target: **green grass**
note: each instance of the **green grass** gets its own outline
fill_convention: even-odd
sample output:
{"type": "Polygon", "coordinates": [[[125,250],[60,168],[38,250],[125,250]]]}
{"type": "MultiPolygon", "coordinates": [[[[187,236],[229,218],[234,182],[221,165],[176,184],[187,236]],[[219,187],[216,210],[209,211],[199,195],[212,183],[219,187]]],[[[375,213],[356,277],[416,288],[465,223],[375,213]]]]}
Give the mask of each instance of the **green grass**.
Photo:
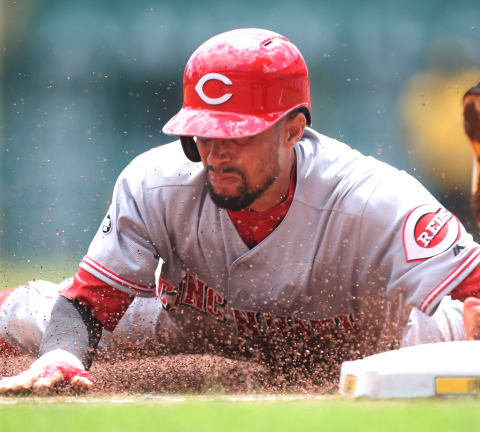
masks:
{"type": "Polygon", "coordinates": [[[62,261],[55,260],[51,262],[47,260],[42,261],[38,260],[20,260],[9,260],[11,261],[0,260],[0,290],[21,285],[32,279],[41,279],[53,282],[60,282],[66,278],[71,277],[78,268],[79,261],[68,260],[62,261]]]}
{"type": "Polygon", "coordinates": [[[271,401],[233,401],[187,398],[182,402],[163,402],[154,398],[142,397],[142,401],[119,404],[103,402],[89,403],[53,402],[46,399],[40,402],[25,400],[13,405],[0,405],[0,432],[21,431],[50,432],[60,430],[76,432],[112,431],[145,431],[164,430],[169,432],[182,431],[223,431],[227,432],[244,431],[327,431],[410,432],[475,431],[480,430],[480,400],[470,399],[446,400],[358,401],[329,397],[323,400],[271,401]]]}

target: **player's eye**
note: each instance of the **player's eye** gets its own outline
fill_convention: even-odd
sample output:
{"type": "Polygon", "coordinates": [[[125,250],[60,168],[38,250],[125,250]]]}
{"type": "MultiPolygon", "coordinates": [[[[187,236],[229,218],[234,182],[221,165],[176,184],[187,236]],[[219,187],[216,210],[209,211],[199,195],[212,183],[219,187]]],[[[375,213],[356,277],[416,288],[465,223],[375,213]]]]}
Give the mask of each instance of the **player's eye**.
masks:
{"type": "MultiPolygon", "coordinates": [[[[246,137],[231,139],[226,139],[223,141],[229,141],[235,144],[235,145],[242,146],[246,145],[252,141],[254,137],[255,136],[248,136],[250,137],[246,137]]],[[[195,142],[201,145],[207,145],[213,141],[215,140],[220,141],[223,139],[210,138],[208,137],[194,137],[195,142]]]]}
{"type": "Polygon", "coordinates": [[[196,142],[194,143],[205,144],[207,143],[212,140],[210,138],[200,137],[196,137],[196,136],[192,139],[196,142]]]}
{"type": "Polygon", "coordinates": [[[253,140],[254,136],[250,136],[248,137],[232,139],[231,141],[235,144],[241,146],[247,145],[249,143],[253,140]]]}

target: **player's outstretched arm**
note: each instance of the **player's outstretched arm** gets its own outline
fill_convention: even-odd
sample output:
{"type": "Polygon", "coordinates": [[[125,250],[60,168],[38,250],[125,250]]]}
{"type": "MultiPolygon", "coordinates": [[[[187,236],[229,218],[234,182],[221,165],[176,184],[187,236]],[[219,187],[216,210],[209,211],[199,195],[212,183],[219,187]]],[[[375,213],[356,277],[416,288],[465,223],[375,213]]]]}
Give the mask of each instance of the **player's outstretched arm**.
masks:
{"type": "Polygon", "coordinates": [[[92,378],[86,370],[90,365],[102,332],[102,324],[90,313],[90,309],[76,300],[72,301],[60,295],[52,311],[51,319],[46,329],[40,348],[40,357],[31,365],[29,369],[14,377],[8,377],[0,380],[0,393],[21,392],[30,390],[44,392],[54,389],[58,383],[70,383],[76,390],[83,391],[88,390],[93,384],[92,378]]]}

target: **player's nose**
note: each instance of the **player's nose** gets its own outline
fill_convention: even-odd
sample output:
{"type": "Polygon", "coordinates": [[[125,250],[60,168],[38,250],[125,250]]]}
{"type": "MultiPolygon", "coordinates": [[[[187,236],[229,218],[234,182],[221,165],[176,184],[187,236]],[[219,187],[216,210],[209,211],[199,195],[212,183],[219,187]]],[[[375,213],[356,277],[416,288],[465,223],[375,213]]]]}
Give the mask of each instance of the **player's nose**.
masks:
{"type": "Polygon", "coordinates": [[[209,148],[207,159],[207,163],[214,166],[225,162],[232,159],[232,148],[230,140],[218,139],[214,139],[209,142],[210,147],[209,148]]]}

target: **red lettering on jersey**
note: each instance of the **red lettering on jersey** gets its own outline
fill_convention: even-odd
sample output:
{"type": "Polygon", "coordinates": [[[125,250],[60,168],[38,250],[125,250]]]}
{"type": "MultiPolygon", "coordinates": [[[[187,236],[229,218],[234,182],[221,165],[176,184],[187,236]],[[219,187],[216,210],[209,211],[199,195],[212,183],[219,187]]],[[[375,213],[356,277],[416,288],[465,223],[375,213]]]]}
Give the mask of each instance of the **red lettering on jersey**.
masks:
{"type": "Polygon", "coordinates": [[[261,313],[250,311],[236,309],[232,309],[236,323],[238,335],[249,338],[263,336],[267,336],[275,334],[280,335],[285,335],[291,332],[301,335],[328,335],[335,329],[340,329],[345,333],[350,334],[354,332],[353,319],[347,315],[339,315],[319,320],[305,320],[297,317],[279,316],[275,316],[269,313],[261,313]]]}
{"type": "Polygon", "coordinates": [[[237,309],[232,308],[236,324],[238,336],[247,338],[260,336],[260,332],[258,323],[259,313],[251,311],[244,311],[237,309]]]}
{"type": "Polygon", "coordinates": [[[310,323],[311,326],[314,331],[319,334],[325,334],[331,331],[335,326],[335,322],[334,318],[325,318],[327,319],[317,320],[311,320],[310,323]]]}
{"type": "Polygon", "coordinates": [[[444,209],[440,209],[437,213],[430,213],[421,217],[418,221],[414,231],[414,236],[417,243],[420,247],[430,248],[435,246],[445,239],[449,229],[443,229],[448,221],[454,216],[451,213],[444,209]]]}
{"type": "Polygon", "coordinates": [[[186,282],[184,288],[182,303],[183,304],[191,306],[201,311],[205,312],[205,301],[207,288],[208,288],[206,284],[198,279],[190,275],[187,275],[186,282]]]}
{"type": "Polygon", "coordinates": [[[175,308],[180,304],[191,306],[200,311],[207,314],[220,321],[225,321],[225,312],[226,300],[217,292],[205,283],[194,276],[187,274],[179,283],[178,288],[163,279],[159,279],[158,283],[157,294],[164,308],[168,310],[175,308]]]}
{"type": "Polygon", "coordinates": [[[454,215],[447,210],[441,207],[432,205],[421,205],[410,212],[405,221],[403,228],[403,239],[406,258],[407,262],[418,260],[424,260],[440,254],[450,248],[458,238],[460,234],[460,226],[458,221],[454,215]]]}
{"type": "Polygon", "coordinates": [[[294,332],[296,333],[300,333],[304,334],[311,333],[309,330],[309,321],[307,320],[303,320],[296,317],[293,320],[292,327],[294,332]]]}
{"type": "Polygon", "coordinates": [[[180,284],[179,289],[173,285],[163,279],[159,279],[157,287],[157,295],[160,299],[163,306],[166,310],[177,307],[180,302],[181,295],[182,291],[182,281],[180,284]]]}
{"type": "Polygon", "coordinates": [[[225,321],[224,311],[226,304],[226,300],[216,292],[216,291],[209,287],[207,291],[207,295],[206,312],[213,317],[221,321],[225,321]]]}
{"type": "Polygon", "coordinates": [[[280,317],[273,316],[269,313],[264,313],[263,316],[266,323],[266,334],[277,333],[287,333],[289,326],[287,321],[287,317],[278,316],[280,317]]]}
{"type": "Polygon", "coordinates": [[[352,321],[350,317],[346,315],[340,315],[335,318],[338,319],[340,327],[342,328],[345,333],[350,334],[354,333],[354,329],[352,321]]]}

